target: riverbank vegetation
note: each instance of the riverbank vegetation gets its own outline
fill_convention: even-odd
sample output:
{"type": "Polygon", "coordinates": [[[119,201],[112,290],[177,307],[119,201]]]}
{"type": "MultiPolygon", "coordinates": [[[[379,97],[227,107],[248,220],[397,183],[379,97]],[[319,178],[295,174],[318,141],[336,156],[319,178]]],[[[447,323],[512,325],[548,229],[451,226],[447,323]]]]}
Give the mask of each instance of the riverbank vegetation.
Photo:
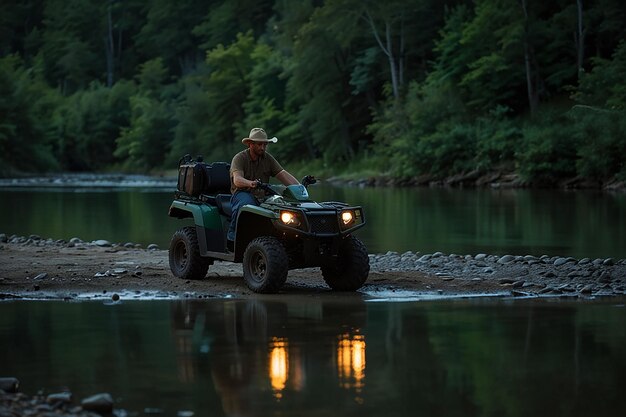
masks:
{"type": "Polygon", "coordinates": [[[553,184],[574,176],[601,182],[626,181],[626,26],[626,5],[620,0],[561,0],[550,2],[527,0],[392,0],[384,2],[355,0],[298,1],[266,0],[165,1],[32,0],[0,5],[0,171],[6,175],[22,172],[127,170],[140,172],[173,168],[182,154],[203,154],[206,160],[229,160],[242,146],[240,141],[253,126],[261,126],[281,140],[272,149],[284,165],[357,175],[386,175],[399,180],[424,176],[435,179],[472,172],[513,172],[532,184],[553,184]]]}

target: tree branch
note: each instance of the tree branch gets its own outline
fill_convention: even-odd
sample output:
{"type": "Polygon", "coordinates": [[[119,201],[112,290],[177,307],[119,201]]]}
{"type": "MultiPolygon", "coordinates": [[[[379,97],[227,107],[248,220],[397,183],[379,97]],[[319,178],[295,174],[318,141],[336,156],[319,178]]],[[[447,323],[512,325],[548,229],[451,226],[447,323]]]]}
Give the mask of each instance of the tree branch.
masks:
{"type": "Polygon", "coordinates": [[[374,36],[377,42],[384,53],[388,56],[390,56],[390,50],[386,49],[380,37],[376,28],[372,17],[367,9],[366,8],[365,13],[367,16],[367,18],[363,17],[363,18],[370,26],[372,30],[374,36]]]}

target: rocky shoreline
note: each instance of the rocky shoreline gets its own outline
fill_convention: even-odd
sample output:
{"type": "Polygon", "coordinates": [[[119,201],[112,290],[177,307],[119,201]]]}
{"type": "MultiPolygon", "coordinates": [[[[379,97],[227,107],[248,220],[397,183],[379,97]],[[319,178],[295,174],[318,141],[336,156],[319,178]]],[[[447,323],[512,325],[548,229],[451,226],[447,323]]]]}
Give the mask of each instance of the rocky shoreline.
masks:
{"type": "Polygon", "coordinates": [[[109,393],[100,393],[83,399],[76,403],[73,394],[68,391],[46,394],[40,392],[35,395],[30,396],[20,392],[19,387],[20,381],[14,377],[0,377],[0,416],[57,416],[96,417],[102,415],[112,415],[114,407],[114,401],[109,393]]]}
{"type": "MultiPolygon", "coordinates": [[[[243,283],[241,265],[227,262],[216,262],[209,270],[208,279],[182,282],[171,275],[166,251],[153,244],[145,248],[131,242],[112,243],[105,240],[85,241],[75,238],[69,240],[42,238],[36,235],[18,236],[0,233],[0,298],[80,298],[84,293],[101,294],[118,302],[121,294],[134,294],[140,298],[151,299],[155,293],[171,298],[190,297],[252,296],[243,283]]],[[[391,291],[410,291],[414,293],[446,296],[465,295],[497,295],[523,297],[554,296],[589,298],[599,296],[622,296],[626,294],[626,259],[598,259],[525,255],[509,255],[499,256],[487,254],[465,255],[434,253],[407,252],[403,253],[389,252],[383,254],[370,254],[370,277],[361,291],[369,296],[391,291]]],[[[290,271],[286,291],[327,291],[317,267],[290,271]]]]}
{"type": "Polygon", "coordinates": [[[458,188],[480,188],[503,189],[530,188],[547,188],[567,190],[600,190],[612,192],[626,192],[626,182],[615,179],[603,181],[581,177],[577,177],[543,182],[530,182],[523,179],[519,174],[512,172],[474,170],[469,172],[462,173],[444,178],[440,178],[429,175],[424,175],[407,178],[398,178],[385,175],[381,175],[364,178],[347,180],[336,177],[326,179],[331,184],[364,187],[426,187],[439,188],[443,187],[458,188]]]}
{"type": "MultiPolygon", "coordinates": [[[[531,188],[573,190],[601,190],[611,192],[626,192],[626,181],[622,181],[616,178],[601,180],[592,179],[579,176],[565,179],[556,179],[540,182],[531,182],[523,179],[519,174],[512,171],[487,171],[475,170],[442,178],[429,175],[421,175],[408,178],[399,178],[384,174],[354,179],[346,179],[342,177],[331,177],[321,181],[335,185],[365,187],[430,187],[511,189],[520,188],[531,188]]],[[[103,189],[118,188],[157,189],[172,190],[176,188],[176,177],[170,174],[164,175],[149,175],[105,173],[58,173],[46,175],[33,175],[27,174],[10,178],[0,178],[0,187],[9,188],[86,188],[103,189]]]]}
{"type": "Polygon", "coordinates": [[[478,282],[486,280],[499,283],[503,289],[510,290],[513,295],[520,296],[545,295],[579,295],[583,296],[622,295],[626,294],[626,260],[584,258],[579,260],[571,257],[552,257],[545,255],[539,257],[531,255],[520,256],[510,255],[499,256],[486,254],[468,255],[444,254],[440,252],[432,254],[424,254],[408,252],[401,254],[390,252],[386,254],[370,256],[371,269],[384,271],[413,270],[438,277],[443,280],[463,279],[478,282]]]}

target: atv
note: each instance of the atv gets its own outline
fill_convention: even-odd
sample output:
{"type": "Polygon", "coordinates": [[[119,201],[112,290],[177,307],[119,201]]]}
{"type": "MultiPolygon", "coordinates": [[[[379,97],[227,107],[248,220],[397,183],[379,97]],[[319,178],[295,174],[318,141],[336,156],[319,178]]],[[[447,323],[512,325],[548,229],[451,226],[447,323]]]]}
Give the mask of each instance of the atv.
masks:
{"type": "Polygon", "coordinates": [[[259,206],[246,205],[241,208],[236,219],[231,217],[230,192],[230,165],[224,162],[204,163],[200,157],[194,161],[187,154],[179,163],[179,173],[177,189],[168,215],[179,219],[192,218],[195,225],[181,228],[174,233],[169,246],[169,262],[173,275],[186,280],[204,278],[210,265],[217,261],[243,263],[244,282],[253,291],[259,293],[273,293],[278,291],[285,282],[290,269],[320,267],[324,281],[335,291],[356,291],[365,283],[369,272],[369,258],[365,245],[352,233],[366,224],[362,207],[336,202],[316,202],[310,199],[307,188],[317,181],[308,175],[298,184],[285,187],[256,182],[259,189],[264,190],[266,196],[259,206]],[[237,221],[236,236],[233,246],[229,248],[226,235],[231,221],[237,221]]]}

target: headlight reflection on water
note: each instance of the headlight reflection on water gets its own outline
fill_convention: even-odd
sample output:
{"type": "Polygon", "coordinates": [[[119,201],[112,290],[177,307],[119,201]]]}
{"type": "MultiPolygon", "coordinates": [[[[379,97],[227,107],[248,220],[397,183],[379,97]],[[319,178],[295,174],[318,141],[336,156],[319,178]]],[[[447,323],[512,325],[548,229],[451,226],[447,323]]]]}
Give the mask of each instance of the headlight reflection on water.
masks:
{"type": "Polygon", "coordinates": [[[366,345],[364,335],[357,334],[357,335],[344,334],[339,337],[337,351],[337,367],[340,386],[346,389],[355,389],[356,393],[360,393],[364,386],[365,380],[366,354],[366,345]]]}
{"type": "Polygon", "coordinates": [[[275,398],[279,399],[282,398],[282,392],[285,388],[289,372],[289,367],[288,344],[286,339],[278,338],[273,338],[270,344],[269,373],[270,381],[274,394],[275,398]]]}
{"type": "MultiPolygon", "coordinates": [[[[273,337],[269,344],[269,353],[268,376],[275,400],[281,400],[288,385],[291,390],[300,391],[305,384],[304,380],[306,374],[302,368],[301,353],[298,349],[290,353],[288,340],[284,338],[273,337]],[[294,369],[290,369],[290,359],[294,361],[293,365],[294,369]]],[[[362,402],[360,395],[365,385],[366,351],[365,336],[360,334],[346,334],[338,335],[335,354],[336,358],[335,364],[340,388],[352,390],[356,393],[355,401],[362,402]]]]}

